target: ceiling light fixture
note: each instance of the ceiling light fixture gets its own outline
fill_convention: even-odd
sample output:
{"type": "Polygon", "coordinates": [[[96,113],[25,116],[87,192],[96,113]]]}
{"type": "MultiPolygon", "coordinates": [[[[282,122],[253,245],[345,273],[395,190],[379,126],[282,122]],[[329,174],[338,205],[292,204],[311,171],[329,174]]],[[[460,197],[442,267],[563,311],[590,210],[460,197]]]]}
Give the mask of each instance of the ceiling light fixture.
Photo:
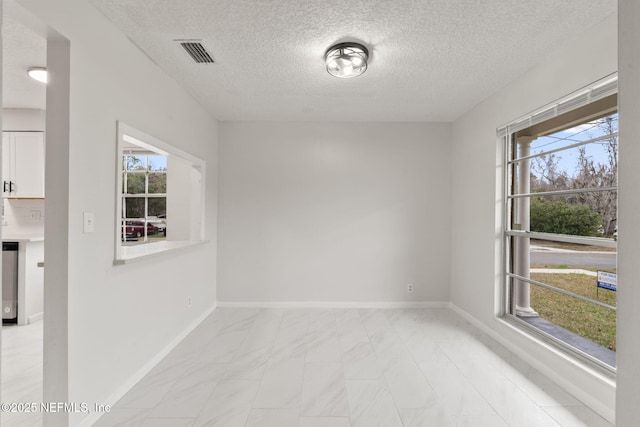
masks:
{"type": "Polygon", "coordinates": [[[32,67],[27,70],[27,74],[32,78],[38,81],[46,84],[47,82],[47,69],[43,67],[32,67]]]}
{"type": "Polygon", "coordinates": [[[358,76],[362,74],[366,71],[369,54],[366,47],[357,43],[348,42],[337,44],[329,48],[325,55],[326,65],[328,73],[335,77],[344,78],[349,78],[358,76]]]}

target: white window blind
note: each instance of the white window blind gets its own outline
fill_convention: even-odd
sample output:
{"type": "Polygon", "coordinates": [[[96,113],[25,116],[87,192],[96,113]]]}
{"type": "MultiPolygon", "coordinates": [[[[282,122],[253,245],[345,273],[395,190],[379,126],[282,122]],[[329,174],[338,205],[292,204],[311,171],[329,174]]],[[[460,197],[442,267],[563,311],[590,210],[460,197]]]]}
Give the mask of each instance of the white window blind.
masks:
{"type": "Polygon", "coordinates": [[[570,95],[531,113],[517,119],[512,122],[497,129],[497,136],[501,138],[527,128],[576,109],[606,97],[617,93],[618,79],[617,73],[614,73],[570,95]]]}

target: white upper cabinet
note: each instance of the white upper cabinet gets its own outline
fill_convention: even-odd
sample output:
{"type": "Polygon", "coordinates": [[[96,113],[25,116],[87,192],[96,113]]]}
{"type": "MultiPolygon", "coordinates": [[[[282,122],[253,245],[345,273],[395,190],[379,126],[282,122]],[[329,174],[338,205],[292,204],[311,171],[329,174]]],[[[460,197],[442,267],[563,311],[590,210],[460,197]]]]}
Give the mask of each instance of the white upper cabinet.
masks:
{"type": "Polygon", "coordinates": [[[2,157],[2,182],[3,198],[44,198],[45,149],[44,132],[3,132],[2,157]]]}

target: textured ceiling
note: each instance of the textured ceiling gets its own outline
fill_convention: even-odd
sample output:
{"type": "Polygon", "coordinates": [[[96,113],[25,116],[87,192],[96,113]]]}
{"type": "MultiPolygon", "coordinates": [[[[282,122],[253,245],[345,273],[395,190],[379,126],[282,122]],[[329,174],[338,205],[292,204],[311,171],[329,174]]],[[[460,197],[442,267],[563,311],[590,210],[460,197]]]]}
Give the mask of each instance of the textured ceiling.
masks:
{"type": "Polygon", "coordinates": [[[3,59],[2,94],[3,108],[33,108],[44,109],[46,101],[46,85],[32,79],[26,74],[29,67],[46,67],[46,40],[14,19],[6,12],[3,16],[2,29],[2,53],[3,59]]]}
{"type": "MultiPolygon", "coordinates": [[[[89,0],[100,10],[154,61],[193,95],[217,119],[228,120],[452,121],[498,89],[528,70],[560,43],[575,37],[618,9],[615,0],[352,0],[145,0],[89,0]],[[370,67],[362,77],[344,80],[331,77],[324,69],[323,55],[330,45],[345,40],[360,41],[371,51],[370,67]],[[216,61],[213,65],[195,64],[173,39],[201,39],[216,61]]],[[[9,103],[44,97],[12,80],[11,85],[16,84],[16,98],[9,100],[14,88],[5,87],[9,103]]],[[[20,40],[31,50],[42,52],[41,44],[19,30],[20,40]]],[[[26,60],[36,60],[20,53],[20,63],[7,62],[22,72],[26,60]]]]}
{"type": "Polygon", "coordinates": [[[551,49],[616,11],[616,0],[270,0],[90,0],[152,59],[186,88],[217,118],[223,120],[324,120],[367,121],[452,121],[492,93],[530,68],[551,49]],[[347,39],[363,42],[372,53],[369,70],[361,77],[344,80],[331,77],[324,68],[323,55],[330,45],[347,39]],[[193,64],[173,39],[200,38],[217,62],[213,65],[193,64]]]}

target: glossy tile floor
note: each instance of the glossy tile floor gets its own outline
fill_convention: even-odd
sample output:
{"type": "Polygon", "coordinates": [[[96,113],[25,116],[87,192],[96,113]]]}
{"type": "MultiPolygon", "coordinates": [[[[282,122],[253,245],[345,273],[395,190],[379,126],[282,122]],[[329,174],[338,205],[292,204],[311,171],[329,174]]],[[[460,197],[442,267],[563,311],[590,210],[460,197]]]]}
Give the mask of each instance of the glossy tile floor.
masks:
{"type": "Polygon", "coordinates": [[[97,422],[96,426],[158,427],[223,426],[323,427],[514,426],[611,426],[606,421],[454,313],[447,309],[385,310],[366,309],[338,310],[218,309],[97,422]]]}
{"type": "MultiPolygon", "coordinates": [[[[39,321],[31,324],[22,326],[14,325],[3,325],[2,330],[2,350],[1,383],[2,402],[22,403],[42,401],[43,353],[43,322],[39,321]]],[[[42,415],[38,413],[0,413],[0,419],[2,427],[37,427],[42,426],[42,415]]]]}

